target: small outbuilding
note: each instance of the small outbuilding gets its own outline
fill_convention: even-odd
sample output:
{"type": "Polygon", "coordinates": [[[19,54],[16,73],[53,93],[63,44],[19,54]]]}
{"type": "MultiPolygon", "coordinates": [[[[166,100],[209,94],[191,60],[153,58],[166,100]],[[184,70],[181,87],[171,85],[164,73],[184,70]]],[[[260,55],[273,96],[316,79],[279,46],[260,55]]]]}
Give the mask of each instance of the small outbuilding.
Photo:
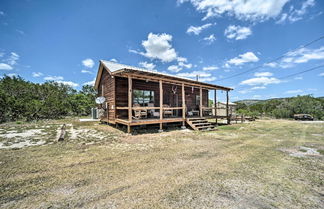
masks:
{"type": "Polygon", "coordinates": [[[217,118],[217,106],[209,106],[209,91],[213,90],[215,97],[213,104],[217,104],[216,97],[217,90],[226,91],[227,98],[226,109],[226,115],[229,120],[229,91],[234,90],[231,88],[197,81],[181,77],[121,64],[108,61],[100,60],[100,63],[95,83],[95,88],[98,92],[98,96],[106,97],[106,102],[102,105],[104,112],[100,120],[110,124],[121,124],[126,125],[129,133],[132,126],[151,124],[159,124],[162,131],[163,124],[178,122],[184,127],[186,123],[196,130],[210,127],[210,123],[205,122],[207,118],[217,118]]]}

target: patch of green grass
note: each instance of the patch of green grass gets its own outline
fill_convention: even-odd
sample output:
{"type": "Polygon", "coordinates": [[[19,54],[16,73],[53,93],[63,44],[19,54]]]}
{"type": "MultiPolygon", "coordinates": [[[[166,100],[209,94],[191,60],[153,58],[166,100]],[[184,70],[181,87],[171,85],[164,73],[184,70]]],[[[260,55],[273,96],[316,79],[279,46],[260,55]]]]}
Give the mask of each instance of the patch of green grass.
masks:
{"type": "Polygon", "coordinates": [[[318,150],[317,151],[322,155],[324,155],[324,150],[320,149],[318,150]]]}

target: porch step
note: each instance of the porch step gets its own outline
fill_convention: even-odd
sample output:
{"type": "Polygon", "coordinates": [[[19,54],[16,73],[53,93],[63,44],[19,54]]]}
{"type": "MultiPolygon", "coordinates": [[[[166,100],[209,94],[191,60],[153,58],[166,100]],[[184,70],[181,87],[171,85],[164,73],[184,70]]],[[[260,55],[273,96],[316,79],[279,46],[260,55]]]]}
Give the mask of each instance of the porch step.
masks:
{"type": "Polygon", "coordinates": [[[206,118],[188,118],[186,121],[189,126],[194,130],[200,130],[198,131],[207,130],[205,131],[209,130],[213,130],[215,129],[215,125],[212,124],[208,122],[206,118]]]}

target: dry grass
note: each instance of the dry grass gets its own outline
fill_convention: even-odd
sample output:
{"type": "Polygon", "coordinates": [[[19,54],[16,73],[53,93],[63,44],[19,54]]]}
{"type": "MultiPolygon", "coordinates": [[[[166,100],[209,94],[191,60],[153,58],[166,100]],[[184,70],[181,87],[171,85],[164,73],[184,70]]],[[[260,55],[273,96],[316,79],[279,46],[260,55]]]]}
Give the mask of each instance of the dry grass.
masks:
{"type": "Polygon", "coordinates": [[[219,127],[219,131],[205,132],[198,132],[177,130],[168,132],[138,135],[131,136],[105,125],[96,125],[92,123],[79,123],[75,121],[63,121],[70,124],[67,141],[60,143],[54,142],[56,131],[62,121],[52,121],[33,124],[7,124],[0,126],[0,134],[13,129],[23,131],[27,129],[47,127],[44,131],[50,133],[42,138],[48,144],[18,149],[0,149],[0,207],[5,208],[69,208],[74,207],[95,208],[321,208],[324,204],[323,198],[324,194],[324,159],[323,155],[324,145],[324,124],[304,124],[294,121],[269,120],[219,127]],[[308,147],[318,151],[320,155],[306,155],[302,157],[290,156],[292,150],[299,151],[300,147],[308,147]],[[72,125],[77,134],[70,134],[72,125]]]}

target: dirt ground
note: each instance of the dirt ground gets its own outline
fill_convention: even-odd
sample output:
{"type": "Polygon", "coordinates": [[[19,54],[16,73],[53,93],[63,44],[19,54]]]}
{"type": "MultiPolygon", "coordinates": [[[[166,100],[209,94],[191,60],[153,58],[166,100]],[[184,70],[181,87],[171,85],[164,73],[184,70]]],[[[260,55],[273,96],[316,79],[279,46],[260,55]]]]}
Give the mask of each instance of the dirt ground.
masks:
{"type": "Polygon", "coordinates": [[[55,121],[45,121],[34,123],[10,123],[0,125],[0,208],[173,208],[324,208],[324,123],[306,123],[284,120],[265,120],[219,127],[217,131],[201,132],[177,129],[159,133],[155,130],[145,134],[129,135],[112,127],[91,122],[83,123],[70,119],[55,121]],[[63,123],[67,123],[67,136],[65,142],[57,142],[60,127],[63,123]]]}

